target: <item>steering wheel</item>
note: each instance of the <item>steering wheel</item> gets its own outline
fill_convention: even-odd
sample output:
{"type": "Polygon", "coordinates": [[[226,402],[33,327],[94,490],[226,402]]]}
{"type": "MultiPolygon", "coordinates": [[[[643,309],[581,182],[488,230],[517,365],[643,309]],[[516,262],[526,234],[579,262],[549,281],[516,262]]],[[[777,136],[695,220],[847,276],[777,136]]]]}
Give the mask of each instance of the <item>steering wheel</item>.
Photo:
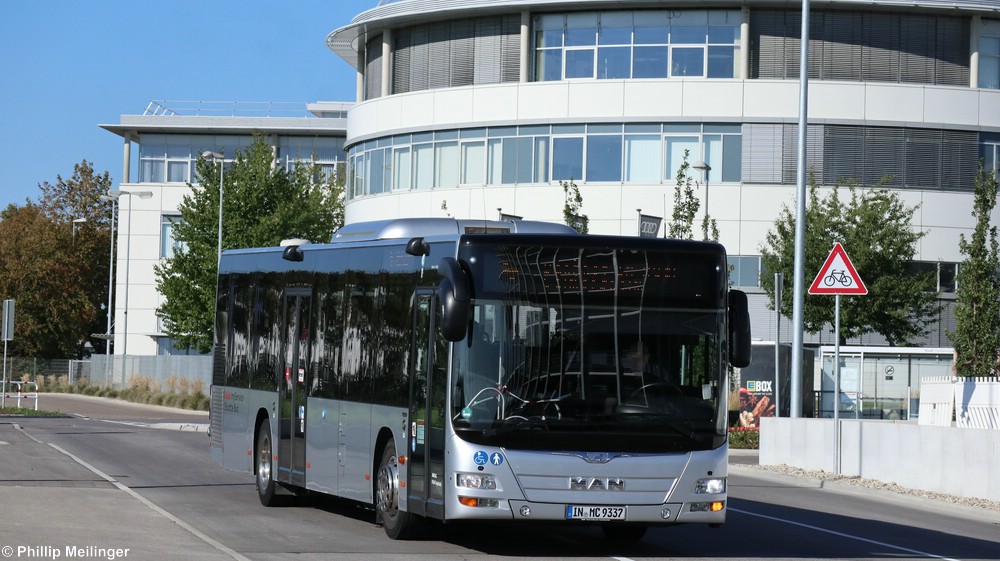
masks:
{"type": "Polygon", "coordinates": [[[664,410],[670,413],[678,413],[679,409],[673,399],[666,399],[673,397],[673,393],[679,397],[683,395],[678,387],[672,384],[664,382],[653,382],[642,386],[633,391],[625,401],[617,405],[615,409],[616,413],[646,413],[657,409],[664,410]],[[646,394],[653,388],[658,390],[651,400],[646,394]],[[634,401],[640,394],[644,395],[643,403],[635,403],[634,401]]]}
{"type": "Polygon", "coordinates": [[[671,393],[679,397],[683,397],[681,390],[676,385],[664,382],[651,382],[653,383],[646,384],[636,389],[629,395],[629,399],[637,397],[640,393],[644,394],[654,388],[663,388],[667,390],[664,394],[671,393]]]}

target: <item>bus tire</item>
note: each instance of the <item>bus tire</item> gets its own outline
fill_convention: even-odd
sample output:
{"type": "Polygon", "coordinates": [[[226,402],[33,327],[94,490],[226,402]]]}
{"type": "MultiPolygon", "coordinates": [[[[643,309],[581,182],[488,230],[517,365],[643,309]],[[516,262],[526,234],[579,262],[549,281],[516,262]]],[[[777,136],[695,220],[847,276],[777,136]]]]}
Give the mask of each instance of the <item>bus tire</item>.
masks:
{"type": "Polygon", "coordinates": [[[258,430],[256,452],[256,486],[261,504],[265,506],[271,506],[275,505],[276,485],[272,469],[273,445],[269,420],[265,417],[260,423],[258,430]]]}
{"type": "Polygon", "coordinates": [[[376,519],[382,523],[385,532],[389,538],[396,540],[402,540],[414,538],[419,530],[420,519],[415,515],[399,510],[399,496],[401,489],[399,485],[398,466],[394,441],[390,438],[384,446],[376,478],[375,501],[376,519]]]}
{"type": "Polygon", "coordinates": [[[615,542],[624,543],[638,542],[644,537],[647,531],[647,526],[640,524],[603,524],[601,527],[607,539],[615,542]]]}

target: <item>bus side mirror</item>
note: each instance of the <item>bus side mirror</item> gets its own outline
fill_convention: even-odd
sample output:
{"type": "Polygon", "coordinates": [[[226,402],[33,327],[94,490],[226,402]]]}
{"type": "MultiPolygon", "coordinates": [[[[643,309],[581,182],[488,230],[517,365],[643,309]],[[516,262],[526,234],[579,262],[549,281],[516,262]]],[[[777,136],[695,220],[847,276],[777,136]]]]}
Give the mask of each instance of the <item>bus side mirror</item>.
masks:
{"type": "Polygon", "coordinates": [[[730,290],[728,315],[729,325],[729,349],[730,363],[735,367],[742,368],[750,365],[751,359],[751,331],[747,297],[745,293],[739,290],[730,290]]]}
{"type": "Polygon", "coordinates": [[[439,271],[444,277],[439,284],[438,297],[442,307],[441,324],[441,331],[446,340],[456,342],[465,338],[468,327],[470,298],[467,275],[455,258],[447,257],[441,260],[439,271]]]}
{"type": "Polygon", "coordinates": [[[408,241],[405,251],[408,254],[414,256],[426,256],[430,254],[430,247],[423,237],[414,237],[408,241]]]}

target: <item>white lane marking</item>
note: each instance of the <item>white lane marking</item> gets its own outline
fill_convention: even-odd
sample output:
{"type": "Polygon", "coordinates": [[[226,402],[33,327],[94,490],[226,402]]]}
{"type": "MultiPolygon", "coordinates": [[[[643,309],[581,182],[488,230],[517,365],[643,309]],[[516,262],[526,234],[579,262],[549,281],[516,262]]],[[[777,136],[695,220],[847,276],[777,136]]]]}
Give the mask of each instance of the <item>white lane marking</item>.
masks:
{"type": "Polygon", "coordinates": [[[52,443],[48,443],[49,446],[66,455],[81,465],[141,502],[149,508],[165,517],[219,551],[238,561],[251,561],[250,559],[203,533],[179,518],[160,507],[110,476],[71,453],[52,443]]]}
{"type": "Polygon", "coordinates": [[[870,539],[825,528],[785,519],[732,508],[728,508],[729,511],[788,524],[836,536],[880,546],[896,550],[929,558],[945,561],[960,561],[960,560],[939,555],[870,539]]]}
{"type": "Polygon", "coordinates": [[[41,441],[25,431],[23,429],[19,424],[15,423],[14,422],[13,427],[22,434],[33,441],[39,444],[45,444],[41,441]]]}

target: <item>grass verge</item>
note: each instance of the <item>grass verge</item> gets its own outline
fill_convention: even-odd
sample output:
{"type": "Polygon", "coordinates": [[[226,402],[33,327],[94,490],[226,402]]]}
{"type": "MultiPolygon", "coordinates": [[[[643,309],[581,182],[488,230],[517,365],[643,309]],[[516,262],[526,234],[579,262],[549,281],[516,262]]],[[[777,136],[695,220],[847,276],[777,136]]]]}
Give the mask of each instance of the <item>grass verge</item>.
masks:
{"type": "Polygon", "coordinates": [[[17,416],[40,417],[52,417],[63,416],[63,413],[56,411],[31,409],[14,407],[2,407],[0,410],[0,416],[17,416]]]}

